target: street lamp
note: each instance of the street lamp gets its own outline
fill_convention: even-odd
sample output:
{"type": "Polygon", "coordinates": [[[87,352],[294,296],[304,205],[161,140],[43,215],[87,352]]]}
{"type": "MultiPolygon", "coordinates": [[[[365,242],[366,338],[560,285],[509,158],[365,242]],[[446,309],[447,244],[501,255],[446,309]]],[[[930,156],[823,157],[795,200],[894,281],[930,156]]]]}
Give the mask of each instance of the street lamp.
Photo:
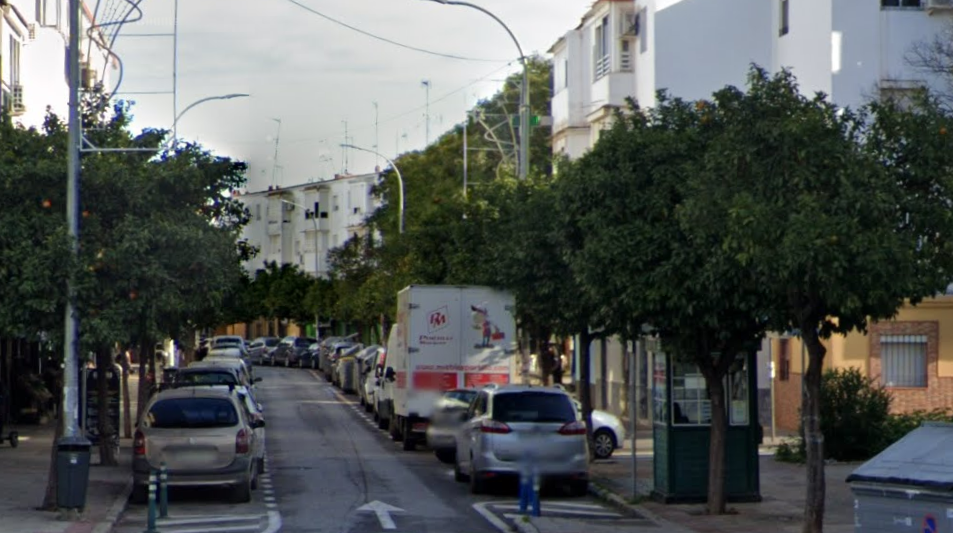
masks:
{"type": "Polygon", "coordinates": [[[345,148],[349,148],[374,154],[382,158],[389,163],[396,173],[399,184],[399,233],[404,234],[405,220],[404,211],[405,207],[404,192],[404,184],[401,173],[395,163],[391,159],[376,151],[349,144],[342,144],[341,146],[345,148]]]}
{"type": "Polygon", "coordinates": [[[177,137],[177,125],[182,116],[191,109],[205,102],[216,100],[226,100],[236,98],[250,97],[252,95],[241,93],[233,93],[224,95],[206,97],[198,100],[189,105],[180,112],[174,119],[173,126],[173,145],[177,137]]]}
{"type": "Polygon", "coordinates": [[[505,23],[495,15],[481,6],[464,1],[454,0],[425,0],[443,4],[469,7],[480,11],[489,16],[502,26],[512,39],[518,50],[521,63],[523,68],[522,77],[519,136],[519,179],[526,179],[529,166],[529,152],[530,110],[528,64],[519,42],[515,36],[505,23]]]}

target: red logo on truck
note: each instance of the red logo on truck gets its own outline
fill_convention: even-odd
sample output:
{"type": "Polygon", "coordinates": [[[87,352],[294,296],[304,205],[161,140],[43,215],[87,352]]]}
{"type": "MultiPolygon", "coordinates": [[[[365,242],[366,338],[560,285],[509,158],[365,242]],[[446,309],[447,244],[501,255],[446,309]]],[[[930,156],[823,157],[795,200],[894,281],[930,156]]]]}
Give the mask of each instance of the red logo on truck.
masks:
{"type": "Polygon", "coordinates": [[[447,327],[449,320],[447,307],[444,306],[436,310],[430,312],[428,316],[428,332],[431,333],[438,331],[447,327]]]}

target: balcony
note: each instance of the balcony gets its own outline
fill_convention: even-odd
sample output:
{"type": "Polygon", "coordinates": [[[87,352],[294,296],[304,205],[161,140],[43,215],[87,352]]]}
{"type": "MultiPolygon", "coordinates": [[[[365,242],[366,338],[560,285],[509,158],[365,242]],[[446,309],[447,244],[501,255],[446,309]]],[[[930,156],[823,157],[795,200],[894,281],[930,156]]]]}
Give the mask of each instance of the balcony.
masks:
{"type": "Polygon", "coordinates": [[[283,228],[283,223],[279,220],[269,220],[268,223],[267,234],[270,236],[281,236],[283,228]]]}
{"type": "Polygon", "coordinates": [[[594,59],[594,72],[593,79],[598,80],[605,76],[610,72],[611,66],[611,56],[607,55],[594,59]]]}

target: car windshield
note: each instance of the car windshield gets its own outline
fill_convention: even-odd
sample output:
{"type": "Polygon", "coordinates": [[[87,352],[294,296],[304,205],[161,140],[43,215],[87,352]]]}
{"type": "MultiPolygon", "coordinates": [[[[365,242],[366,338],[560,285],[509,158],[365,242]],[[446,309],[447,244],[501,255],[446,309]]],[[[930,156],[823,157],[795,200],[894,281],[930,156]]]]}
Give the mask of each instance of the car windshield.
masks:
{"type": "Polygon", "coordinates": [[[468,405],[477,394],[476,391],[458,390],[449,391],[444,394],[444,398],[448,400],[454,400],[462,403],[468,405]]]}
{"type": "Polygon", "coordinates": [[[177,383],[183,384],[204,385],[237,385],[238,381],[236,377],[233,373],[226,371],[180,372],[177,375],[176,379],[177,383]]]}
{"type": "Polygon", "coordinates": [[[265,345],[270,347],[275,346],[280,342],[279,339],[275,338],[269,338],[264,341],[265,345]]]}
{"type": "Polygon", "coordinates": [[[295,340],[295,345],[299,347],[306,347],[316,342],[315,339],[311,338],[299,338],[295,340]]]}
{"type": "Polygon", "coordinates": [[[210,428],[235,426],[238,422],[238,415],[232,403],[228,400],[217,398],[171,398],[156,402],[151,408],[147,417],[149,426],[155,428],[210,428]]]}
{"type": "Polygon", "coordinates": [[[570,422],[576,419],[570,399],[566,395],[537,392],[514,392],[498,394],[493,398],[493,408],[492,419],[503,422],[570,422]]]}

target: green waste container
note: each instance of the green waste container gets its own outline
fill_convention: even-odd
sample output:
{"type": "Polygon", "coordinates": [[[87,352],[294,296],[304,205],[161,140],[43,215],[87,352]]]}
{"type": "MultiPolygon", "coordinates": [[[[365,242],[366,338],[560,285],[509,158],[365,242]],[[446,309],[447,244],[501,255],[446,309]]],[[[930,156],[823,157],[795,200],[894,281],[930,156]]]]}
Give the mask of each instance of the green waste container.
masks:
{"type": "Polygon", "coordinates": [[[89,474],[91,442],[83,437],[66,437],[57,442],[57,504],[59,508],[74,509],[81,509],[85,507],[89,474]]]}

